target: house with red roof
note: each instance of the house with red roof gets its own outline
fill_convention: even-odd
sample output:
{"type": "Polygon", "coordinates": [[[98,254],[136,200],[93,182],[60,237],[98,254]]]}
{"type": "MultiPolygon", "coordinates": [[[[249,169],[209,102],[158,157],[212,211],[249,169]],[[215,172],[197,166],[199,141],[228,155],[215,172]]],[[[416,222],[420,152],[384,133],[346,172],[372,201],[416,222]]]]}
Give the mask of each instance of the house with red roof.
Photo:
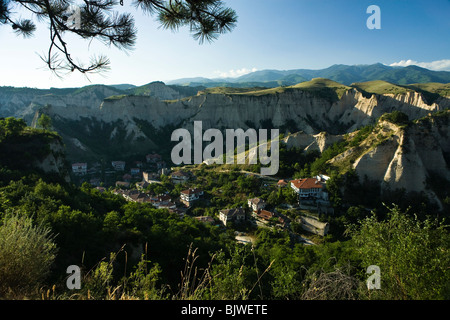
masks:
{"type": "Polygon", "coordinates": [[[321,181],[315,178],[306,178],[293,180],[290,183],[291,188],[297,193],[300,199],[316,199],[321,198],[325,188],[325,184],[321,181]]]}
{"type": "Polygon", "coordinates": [[[266,211],[268,210],[264,210],[260,209],[262,210],[258,210],[257,215],[257,217],[261,220],[268,222],[269,221],[276,216],[274,212],[266,211]]]}
{"type": "Polygon", "coordinates": [[[181,191],[180,195],[180,199],[182,203],[188,207],[190,207],[192,204],[194,202],[200,198],[204,194],[203,190],[202,190],[195,188],[191,188],[186,190],[181,191]]]}
{"type": "Polygon", "coordinates": [[[288,182],[284,179],[282,179],[278,181],[277,186],[281,188],[283,188],[287,186],[288,186],[288,182]]]}

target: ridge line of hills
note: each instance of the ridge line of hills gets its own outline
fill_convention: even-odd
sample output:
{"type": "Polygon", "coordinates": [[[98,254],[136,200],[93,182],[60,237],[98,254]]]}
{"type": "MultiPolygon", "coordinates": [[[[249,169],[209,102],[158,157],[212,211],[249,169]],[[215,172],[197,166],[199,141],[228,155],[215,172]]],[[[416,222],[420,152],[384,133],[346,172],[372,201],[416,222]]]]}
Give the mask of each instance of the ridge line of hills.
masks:
{"type": "MultiPolygon", "coordinates": [[[[313,78],[313,79],[287,86],[267,87],[261,86],[239,87],[231,87],[223,86],[219,87],[191,86],[170,85],[160,81],[156,81],[139,87],[126,85],[103,85],[101,84],[91,85],[79,88],[59,88],[43,89],[10,87],[6,86],[0,87],[0,100],[4,96],[17,94],[28,97],[32,100],[35,96],[50,96],[81,95],[97,89],[108,89],[109,95],[107,94],[101,97],[96,93],[99,99],[119,99],[129,96],[148,96],[155,97],[161,100],[175,100],[182,99],[204,94],[228,94],[259,95],[280,93],[290,89],[301,89],[308,91],[328,88],[335,90],[340,99],[342,92],[353,88],[368,96],[375,94],[381,95],[386,94],[404,94],[408,92],[420,92],[430,105],[439,97],[450,97],[450,83],[440,83],[436,82],[422,83],[413,83],[405,85],[397,84],[382,80],[375,80],[353,83],[346,85],[330,79],[324,78],[313,78]]],[[[0,106],[0,116],[2,116],[1,104],[0,106]]]]}
{"type": "Polygon", "coordinates": [[[220,86],[239,87],[260,86],[273,87],[294,85],[301,82],[309,81],[315,78],[326,78],[347,85],[354,83],[371,81],[376,80],[382,80],[396,84],[403,85],[415,83],[424,83],[429,82],[450,83],[450,72],[444,71],[434,71],[413,65],[405,67],[392,67],[379,63],[368,65],[347,65],[337,64],[324,69],[315,70],[307,69],[281,70],[263,70],[257,71],[235,78],[222,78],[210,79],[201,77],[193,78],[186,78],[169,81],[166,84],[173,85],[215,87],[220,86]]]}
{"type": "Polygon", "coordinates": [[[242,88],[273,88],[283,86],[291,86],[310,81],[316,78],[325,78],[345,85],[350,86],[356,83],[361,83],[373,81],[384,81],[398,86],[429,83],[437,83],[446,84],[450,83],[450,71],[435,71],[412,65],[405,67],[393,67],[378,63],[370,65],[347,65],[337,64],[324,69],[314,70],[309,69],[277,70],[272,69],[257,71],[235,78],[221,78],[211,79],[202,77],[188,78],[166,81],[165,83],[160,81],[154,81],[144,85],[139,86],[131,84],[120,84],[112,85],[96,84],[82,87],[66,88],[55,88],[45,89],[5,86],[0,86],[0,90],[26,90],[30,92],[44,92],[47,94],[59,94],[78,93],[91,87],[105,86],[126,94],[146,95],[148,92],[148,86],[157,83],[163,83],[179,91],[183,91],[185,96],[194,95],[196,90],[215,87],[242,88]]]}

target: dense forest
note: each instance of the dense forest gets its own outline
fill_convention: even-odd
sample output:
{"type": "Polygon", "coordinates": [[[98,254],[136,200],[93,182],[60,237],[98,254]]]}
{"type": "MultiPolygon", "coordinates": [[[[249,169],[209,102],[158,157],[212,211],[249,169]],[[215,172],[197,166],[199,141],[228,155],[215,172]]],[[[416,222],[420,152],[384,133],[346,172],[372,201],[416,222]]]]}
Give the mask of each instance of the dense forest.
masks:
{"type": "MultiPolygon", "coordinates": [[[[305,245],[295,240],[291,231],[274,228],[258,228],[253,231],[257,240],[252,245],[235,242],[235,231],[249,226],[233,226],[225,228],[200,222],[193,218],[197,215],[214,215],[225,207],[245,207],[248,196],[261,196],[274,206],[282,202],[296,202],[289,190],[269,190],[256,177],[243,175],[236,170],[220,172],[200,167],[197,172],[197,184],[207,191],[208,203],[194,207],[191,214],[181,217],[164,209],[156,209],[150,204],[129,202],[110,191],[102,192],[86,183],[79,187],[67,181],[59,174],[50,174],[28,165],[35,160],[41,160],[48,154],[51,142],[62,141],[57,133],[42,129],[32,129],[19,119],[0,119],[0,298],[5,299],[212,299],[267,299],[450,299],[450,234],[444,220],[424,201],[396,203],[394,197],[384,205],[378,197],[361,197],[361,192],[370,192],[370,186],[357,186],[351,172],[346,175],[333,174],[330,183],[330,196],[338,208],[333,216],[325,217],[331,225],[330,234],[322,238],[318,245],[305,245]],[[82,271],[81,290],[69,290],[66,285],[67,266],[78,265],[82,271]],[[380,266],[381,273],[381,290],[368,290],[366,269],[372,265],[380,266]],[[354,188],[342,194],[340,187],[346,183],[354,188]]],[[[339,145],[335,145],[322,155],[281,148],[281,170],[300,177],[320,168],[339,145]]],[[[155,192],[167,192],[177,197],[181,188],[163,177],[155,192]]],[[[367,134],[369,127],[361,131],[361,135],[367,134]]]]}

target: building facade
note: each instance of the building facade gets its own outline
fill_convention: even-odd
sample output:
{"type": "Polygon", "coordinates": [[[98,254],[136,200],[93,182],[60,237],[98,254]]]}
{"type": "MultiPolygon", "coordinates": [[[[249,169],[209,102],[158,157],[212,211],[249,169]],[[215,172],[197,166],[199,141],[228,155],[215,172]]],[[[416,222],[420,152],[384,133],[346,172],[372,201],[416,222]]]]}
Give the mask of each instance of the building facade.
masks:
{"type": "Polygon", "coordinates": [[[228,222],[240,222],[245,221],[246,217],[244,208],[234,208],[232,209],[225,209],[220,211],[219,216],[220,221],[226,226],[228,222]]]}
{"type": "Polygon", "coordinates": [[[203,190],[197,189],[193,189],[192,188],[185,190],[181,191],[180,195],[180,199],[183,204],[188,207],[189,207],[196,201],[204,194],[203,190]]]}
{"type": "Polygon", "coordinates": [[[87,173],[87,163],[73,163],[72,166],[72,172],[77,175],[86,175],[87,173]]]}
{"type": "Polygon", "coordinates": [[[290,181],[291,188],[299,195],[299,200],[306,199],[310,199],[314,200],[319,199],[323,197],[324,187],[324,183],[315,178],[307,178],[303,179],[299,179],[290,181]]]}

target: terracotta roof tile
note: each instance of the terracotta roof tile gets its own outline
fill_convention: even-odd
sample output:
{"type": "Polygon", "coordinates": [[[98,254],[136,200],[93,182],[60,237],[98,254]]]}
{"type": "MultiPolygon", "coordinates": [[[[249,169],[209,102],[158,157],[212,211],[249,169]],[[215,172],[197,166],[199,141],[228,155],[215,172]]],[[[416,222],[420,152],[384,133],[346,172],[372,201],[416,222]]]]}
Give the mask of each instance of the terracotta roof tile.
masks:
{"type": "Polygon", "coordinates": [[[302,179],[292,180],[291,182],[296,188],[301,189],[308,189],[319,188],[323,188],[323,186],[321,182],[313,178],[304,178],[306,179],[302,179]]]}

